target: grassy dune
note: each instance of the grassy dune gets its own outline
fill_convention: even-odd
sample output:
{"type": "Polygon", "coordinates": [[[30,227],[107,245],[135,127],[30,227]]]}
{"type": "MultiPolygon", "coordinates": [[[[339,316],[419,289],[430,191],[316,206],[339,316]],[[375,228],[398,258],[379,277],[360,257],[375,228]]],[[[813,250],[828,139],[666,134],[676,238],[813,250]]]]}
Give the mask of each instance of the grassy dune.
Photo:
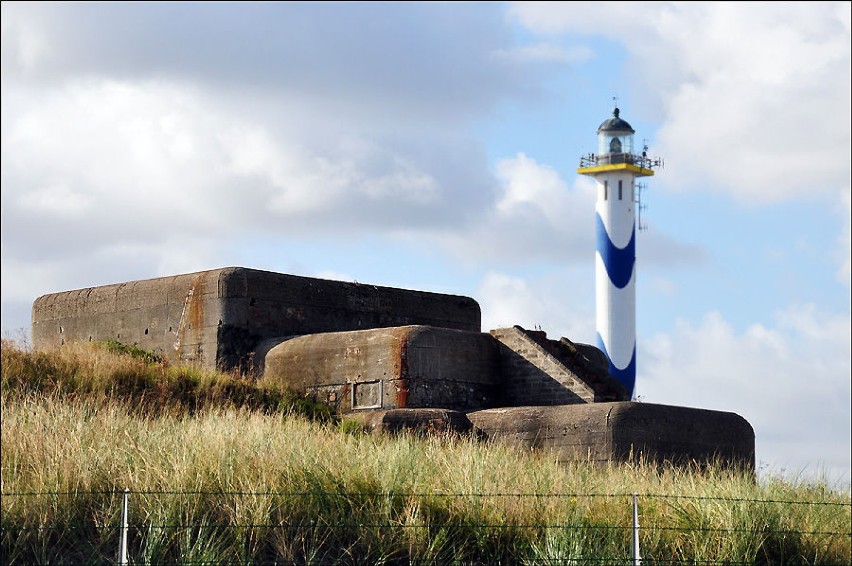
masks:
{"type": "Polygon", "coordinates": [[[2,347],[2,432],[0,478],[2,482],[2,562],[10,564],[115,563],[122,492],[130,490],[130,555],[133,563],[168,564],[378,564],[571,564],[630,563],[631,493],[640,493],[641,546],[645,563],[850,564],[850,495],[821,484],[796,484],[778,479],[759,482],[731,471],[556,463],[548,454],[523,452],[466,438],[369,435],[296,394],[234,376],[166,366],[137,352],[114,345],[88,345],[39,354],[4,340],[2,347]]]}

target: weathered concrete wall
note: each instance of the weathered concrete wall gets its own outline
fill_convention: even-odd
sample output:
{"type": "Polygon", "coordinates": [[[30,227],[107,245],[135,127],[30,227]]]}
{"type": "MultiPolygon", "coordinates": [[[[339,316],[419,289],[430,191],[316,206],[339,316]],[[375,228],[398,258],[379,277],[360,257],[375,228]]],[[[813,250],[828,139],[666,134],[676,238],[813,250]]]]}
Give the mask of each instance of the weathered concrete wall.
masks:
{"type": "Polygon", "coordinates": [[[498,408],[466,413],[474,427],[493,439],[527,448],[552,450],[561,461],[576,459],[589,459],[593,461],[631,461],[642,457],[651,462],[670,462],[681,464],[690,462],[711,463],[717,458],[722,462],[754,471],[754,431],[747,421],[734,413],[634,402],[618,402],[554,406],[498,408]]]}
{"type": "Polygon", "coordinates": [[[609,374],[609,363],[605,354],[595,346],[573,342],[564,336],[557,341],[547,339],[541,331],[542,337],[541,341],[550,352],[594,391],[594,402],[618,402],[631,400],[630,393],[621,382],[609,374]]]}
{"type": "Polygon", "coordinates": [[[374,433],[388,433],[411,432],[417,434],[462,435],[472,433],[476,434],[472,424],[464,412],[455,410],[424,408],[413,409],[400,409],[364,411],[352,413],[350,417],[361,421],[367,430],[374,433]]]}
{"type": "Polygon", "coordinates": [[[595,393],[593,389],[530,336],[529,332],[518,326],[492,330],[491,335],[500,342],[503,406],[557,405],[594,402],[595,393]]]}
{"type": "Polygon", "coordinates": [[[341,411],[401,408],[437,408],[469,410],[495,406],[497,400],[496,381],[499,377],[499,352],[497,343],[488,334],[422,326],[405,326],[392,328],[307,335],[289,339],[271,348],[265,357],[264,378],[285,384],[299,391],[311,392],[341,411]]]}
{"type": "Polygon", "coordinates": [[[39,297],[33,304],[33,342],[36,349],[67,342],[114,339],[158,353],[173,361],[190,362],[205,367],[227,369],[246,366],[257,343],[271,338],[314,333],[418,324],[480,332],[480,309],[475,300],[466,297],[310,278],[236,267],[201,272],[56,293],[39,297]]]}
{"type": "Polygon", "coordinates": [[[43,348],[75,341],[98,341],[111,339],[138,346],[164,356],[173,361],[204,364],[209,361],[215,363],[219,325],[224,316],[222,305],[219,299],[219,270],[88,288],[45,295],[35,300],[32,312],[32,334],[34,347],[43,348]]]}

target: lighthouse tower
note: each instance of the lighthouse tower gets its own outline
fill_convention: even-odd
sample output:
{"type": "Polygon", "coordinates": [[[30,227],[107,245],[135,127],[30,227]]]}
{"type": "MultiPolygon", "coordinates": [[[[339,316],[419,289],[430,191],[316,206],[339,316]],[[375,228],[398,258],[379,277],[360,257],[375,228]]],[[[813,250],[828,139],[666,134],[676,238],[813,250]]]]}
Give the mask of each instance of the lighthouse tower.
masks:
{"type": "Polygon", "coordinates": [[[633,128],[620,115],[619,109],[615,108],[611,117],[603,122],[598,129],[598,153],[581,157],[578,173],[594,177],[596,181],[596,317],[597,345],[608,357],[610,374],[624,385],[632,397],[635,383],[636,369],[636,312],[635,297],[636,261],[635,245],[637,222],[637,211],[640,207],[637,178],[654,175],[653,168],[661,164],[661,159],[652,160],[647,157],[647,148],[643,147],[639,154],[634,153],[633,128]]]}

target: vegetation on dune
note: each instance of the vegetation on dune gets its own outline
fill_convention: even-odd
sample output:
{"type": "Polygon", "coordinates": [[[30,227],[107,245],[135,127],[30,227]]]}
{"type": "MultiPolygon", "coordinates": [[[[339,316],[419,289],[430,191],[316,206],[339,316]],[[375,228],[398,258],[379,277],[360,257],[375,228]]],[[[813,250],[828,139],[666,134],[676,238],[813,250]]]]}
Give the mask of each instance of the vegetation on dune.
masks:
{"type": "Polygon", "coordinates": [[[242,377],[168,366],[139,352],[107,344],[66,347],[53,352],[33,352],[5,340],[2,345],[2,432],[0,478],[2,482],[2,562],[10,564],[115,563],[122,494],[129,488],[131,563],[294,564],[565,564],[630,563],[631,494],[639,493],[642,553],[646,564],[848,564],[850,560],[850,493],[823,484],[797,483],[779,479],[755,482],[751,476],[719,468],[695,470],[637,465],[560,464],[544,453],[529,453],[468,438],[369,435],[296,394],[242,377]]]}
{"type": "Polygon", "coordinates": [[[2,341],[2,379],[0,383],[4,396],[20,398],[29,394],[60,399],[100,399],[105,402],[124,404],[126,409],[138,415],[156,416],[162,412],[187,412],[192,414],[205,409],[234,407],[269,413],[299,414],[315,421],[331,421],[337,418],[328,406],[274,384],[235,373],[224,373],[168,364],[160,357],[139,348],[112,341],[66,345],[53,351],[31,351],[7,340],[2,341]]]}

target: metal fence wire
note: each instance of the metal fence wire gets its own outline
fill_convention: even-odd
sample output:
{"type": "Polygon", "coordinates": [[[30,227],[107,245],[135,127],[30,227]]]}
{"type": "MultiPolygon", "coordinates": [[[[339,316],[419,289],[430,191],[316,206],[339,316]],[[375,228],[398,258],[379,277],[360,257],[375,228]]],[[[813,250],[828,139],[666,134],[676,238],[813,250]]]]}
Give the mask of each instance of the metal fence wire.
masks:
{"type": "Polygon", "coordinates": [[[852,565],[852,501],[780,500],[684,496],[667,494],[419,493],[310,490],[305,492],[245,491],[126,491],[4,492],[0,525],[0,564],[80,565],[315,565],[338,564],[436,565],[520,564],[529,565],[710,565],[768,564],[852,565]]]}

